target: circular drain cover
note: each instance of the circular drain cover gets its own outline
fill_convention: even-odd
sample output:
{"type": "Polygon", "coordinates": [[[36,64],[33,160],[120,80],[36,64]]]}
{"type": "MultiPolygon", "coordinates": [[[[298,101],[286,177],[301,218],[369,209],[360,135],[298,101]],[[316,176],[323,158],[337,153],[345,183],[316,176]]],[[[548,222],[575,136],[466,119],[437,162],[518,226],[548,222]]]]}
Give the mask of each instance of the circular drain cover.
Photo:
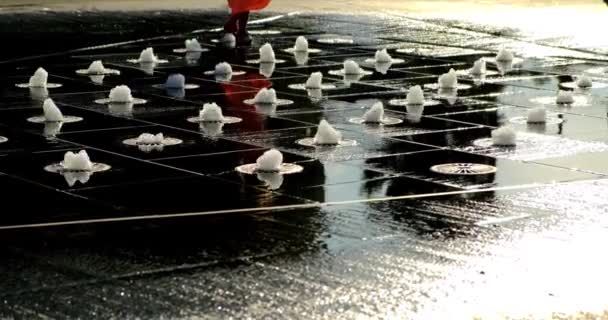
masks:
{"type": "Polygon", "coordinates": [[[446,164],[443,164],[432,166],[430,170],[437,173],[451,175],[482,175],[495,173],[498,169],[495,167],[490,165],[473,163],[450,163],[446,164]]]}

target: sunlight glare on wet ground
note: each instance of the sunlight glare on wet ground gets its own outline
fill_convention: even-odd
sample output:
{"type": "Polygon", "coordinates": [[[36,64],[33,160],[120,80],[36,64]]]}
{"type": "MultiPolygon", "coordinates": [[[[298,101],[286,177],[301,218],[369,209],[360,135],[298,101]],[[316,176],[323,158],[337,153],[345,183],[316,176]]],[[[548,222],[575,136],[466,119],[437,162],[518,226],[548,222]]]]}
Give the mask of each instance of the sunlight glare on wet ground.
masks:
{"type": "MultiPolygon", "coordinates": [[[[601,1],[554,2],[486,1],[303,1],[275,0],[268,15],[286,11],[310,11],[256,27],[280,32],[254,35],[284,49],[304,30],[310,33],[311,46],[323,49],[304,66],[294,64],[291,56],[276,50],[286,61],[267,80],[243,60],[257,56],[257,46],[245,57],[229,55],[214,43],[218,35],[211,32],[194,33],[209,50],[191,65],[171,50],[183,45],[184,34],[124,44],[113,36],[130,28],[108,23],[104,41],[115,45],[29,61],[4,61],[11,77],[26,78],[39,64],[47,66],[53,79],[66,83],[52,94],[62,109],[85,116],[87,126],[59,134],[61,146],[47,141],[38,127],[22,133],[16,123],[38,107],[26,91],[17,91],[10,77],[1,96],[1,129],[17,127],[1,136],[38,136],[40,150],[23,156],[23,145],[1,152],[0,182],[43,197],[51,205],[40,210],[36,202],[22,204],[34,209],[5,214],[0,228],[13,224],[154,214],[164,218],[186,212],[212,212],[216,208],[234,211],[189,224],[141,226],[117,235],[111,227],[105,238],[94,223],[87,233],[50,235],[51,240],[9,244],[0,282],[0,316],[35,312],[51,318],[104,317],[120,311],[127,318],[178,318],[204,314],[211,318],[259,318],[362,319],[385,318],[416,319],[570,319],[607,317],[608,259],[604,249],[608,239],[606,90],[588,92],[590,105],[579,107],[547,106],[566,115],[563,126],[548,126],[533,134],[525,123],[516,129],[531,136],[536,144],[489,151],[475,147],[472,142],[486,137],[507,118],[526,114],[538,98],[553,98],[559,84],[590,68],[604,68],[608,41],[599,30],[607,29],[607,6],[601,1]],[[390,110],[405,121],[392,131],[372,130],[343,121],[362,114],[370,99],[404,98],[403,87],[433,83],[450,67],[464,68],[480,56],[491,58],[503,43],[528,60],[522,69],[461,91],[461,101],[430,106],[417,122],[407,120],[404,108],[390,110]],[[305,81],[311,71],[326,72],[340,68],[344,59],[372,57],[377,46],[394,45],[389,52],[408,61],[381,75],[330,92],[324,101],[312,103],[306,94],[290,90],[288,85],[305,81]],[[60,159],[63,149],[84,147],[118,168],[94,177],[84,185],[66,186],[61,176],[45,176],[41,165],[60,159]],[[259,153],[271,147],[280,149],[291,160],[305,167],[304,175],[286,176],[277,190],[269,190],[256,176],[241,176],[232,170],[236,164],[254,162],[259,153]],[[185,119],[196,114],[200,103],[213,100],[244,119],[243,125],[226,125],[211,139],[185,119]],[[159,155],[118,148],[117,143],[150,126],[188,142],[159,155]],[[320,150],[300,147],[293,142],[314,132],[320,118],[328,118],[358,144],[350,148],[320,150]],[[125,80],[150,103],[125,116],[91,102],[125,80]],[[476,178],[433,175],[428,162],[459,162],[477,158],[497,167],[497,174],[476,178]],[[240,95],[252,98],[259,82],[271,84],[282,98],[294,99],[293,105],[279,107],[269,116],[241,103],[240,95]],[[174,72],[184,73],[200,86],[178,100],[153,87],[174,72]],[[149,75],[125,61],[149,45],[172,60],[149,75]],[[235,78],[229,88],[224,81],[204,77],[203,71],[226,59],[250,73],[253,80],[235,78]],[[123,74],[107,78],[102,87],[73,72],[100,57],[123,74]],[[318,42],[316,36],[331,32],[354,37],[353,44],[339,46],[318,42]],[[427,42],[434,46],[426,57],[397,53],[398,46],[418,46],[427,42]],[[480,54],[436,56],[437,51],[480,50],[489,50],[480,54]],[[277,206],[285,210],[237,214],[239,209],[277,206]],[[557,61],[577,72],[552,65],[557,61]]],[[[95,1],[100,9],[222,8],[224,1],[131,1],[95,1]]],[[[92,1],[57,1],[29,5],[14,1],[0,1],[7,11],[92,9],[92,1]]],[[[225,16],[202,11],[188,15],[188,23],[197,28],[217,27],[225,16]]],[[[150,16],[125,14],[123,23],[158,23],[161,11],[150,16]]],[[[186,13],[175,12],[163,17],[165,27],[186,13]]],[[[92,19],[113,21],[96,10],[92,19]]],[[[143,38],[159,36],[153,30],[143,38]]]]}

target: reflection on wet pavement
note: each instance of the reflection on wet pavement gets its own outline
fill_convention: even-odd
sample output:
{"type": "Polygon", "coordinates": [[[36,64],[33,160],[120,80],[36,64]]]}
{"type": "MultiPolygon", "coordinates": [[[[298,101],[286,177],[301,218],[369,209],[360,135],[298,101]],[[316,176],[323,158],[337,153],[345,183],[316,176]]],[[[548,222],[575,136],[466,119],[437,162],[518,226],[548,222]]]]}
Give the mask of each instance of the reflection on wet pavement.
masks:
{"type": "MultiPolygon", "coordinates": [[[[229,49],[217,44],[218,33],[210,30],[221,24],[222,14],[206,11],[108,14],[102,11],[52,12],[16,13],[0,21],[9,40],[25,44],[0,53],[0,137],[0,184],[5,192],[0,229],[1,246],[0,317],[15,318],[299,318],[310,319],[397,318],[407,319],[572,318],[606,314],[608,306],[602,293],[608,283],[604,273],[608,265],[600,245],[605,242],[608,142],[606,45],[582,32],[578,24],[573,30],[502,26],[510,18],[474,17],[467,15],[315,15],[303,13],[253,25],[253,46],[229,49]],[[65,152],[83,150],[95,161],[110,165],[112,170],[74,181],[44,171],[45,166],[61,161],[65,152]],[[302,166],[304,171],[274,179],[235,172],[235,167],[254,162],[271,147],[283,152],[284,161],[302,166]],[[313,137],[324,118],[353,144],[330,147],[298,145],[297,140],[313,137]],[[42,100],[50,95],[64,114],[83,118],[79,123],[42,125],[26,121],[41,114],[42,100]],[[502,47],[512,50],[522,63],[503,65],[488,62],[488,74],[477,78],[465,73],[479,58],[491,60],[502,47]],[[125,145],[123,141],[146,133],[179,139],[182,143],[152,151],[125,145]],[[146,104],[105,105],[94,103],[119,85],[128,85],[146,104]],[[585,73],[598,85],[588,89],[574,88],[576,100],[571,106],[553,103],[558,91],[585,73]],[[277,58],[286,61],[269,72],[247,64],[265,42],[273,44],[277,58]],[[35,92],[17,87],[42,65],[49,73],[49,81],[64,86],[35,92]],[[240,122],[189,123],[206,103],[217,103],[225,117],[240,118],[240,122]],[[383,102],[386,117],[399,120],[393,124],[363,124],[352,121],[378,102],[383,102]],[[96,59],[121,73],[95,80],[75,74],[96,59]],[[148,46],[169,62],[146,68],[126,62],[148,46]],[[517,133],[516,147],[492,146],[491,131],[507,124],[517,133]],[[317,51],[302,62],[286,51],[299,35],[305,35],[317,51]],[[403,62],[379,71],[365,64],[381,47],[403,62]],[[259,105],[248,103],[263,88],[271,88],[293,104],[259,105]],[[180,73],[194,86],[177,94],[157,88],[170,75],[180,73]],[[354,60],[372,72],[362,77],[346,78],[330,71],[341,69],[344,60],[354,60]],[[323,72],[326,90],[292,90],[291,85],[306,82],[312,72],[323,72]],[[436,88],[439,75],[457,69],[459,88],[448,93],[436,88]],[[525,123],[529,109],[543,106],[554,120],[541,125],[525,123]],[[224,60],[241,73],[221,78],[204,74],[224,60]],[[173,52],[195,36],[206,50],[195,56],[173,52]],[[422,86],[427,104],[407,105],[407,89],[422,86]],[[441,173],[430,168],[445,165],[458,171],[441,173]],[[73,29],[82,22],[97,26],[94,30],[73,29]],[[52,35],[39,31],[39,27],[55,28],[52,35]],[[33,22],[26,27],[19,23],[25,16],[33,22]],[[56,39],[72,39],[69,48],[56,39]],[[475,165],[493,170],[476,173],[475,165]]],[[[513,6],[509,10],[538,10],[513,6]]],[[[576,18],[587,12],[583,4],[576,18]]]]}

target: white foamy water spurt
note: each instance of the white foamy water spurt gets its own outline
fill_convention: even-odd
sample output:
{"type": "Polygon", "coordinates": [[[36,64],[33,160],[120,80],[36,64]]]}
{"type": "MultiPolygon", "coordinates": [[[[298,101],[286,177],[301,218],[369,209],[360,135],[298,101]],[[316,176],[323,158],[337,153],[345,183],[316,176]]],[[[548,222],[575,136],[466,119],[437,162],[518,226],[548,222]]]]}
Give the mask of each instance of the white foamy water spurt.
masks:
{"type": "Polygon", "coordinates": [[[262,88],[256,95],[254,99],[254,103],[259,104],[276,104],[278,100],[277,97],[276,92],[274,89],[262,88]]]}
{"type": "Polygon", "coordinates": [[[501,48],[496,57],[496,61],[505,62],[512,61],[514,60],[514,56],[512,52],[503,47],[504,48],[501,48]]]}
{"type": "Polygon", "coordinates": [[[482,75],[486,73],[486,63],[485,59],[482,58],[476,61],[475,61],[473,66],[470,70],[470,74],[475,75],[482,75]]]}
{"type": "Polygon", "coordinates": [[[533,108],[528,111],[527,116],[527,122],[530,123],[546,123],[547,116],[547,112],[545,107],[536,107],[538,108],[533,108]]]}
{"type": "Polygon", "coordinates": [[[376,102],[370,109],[364,113],[363,118],[366,123],[381,123],[384,118],[384,107],[382,102],[376,102]]]}
{"type": "Polygon", "coordinates": [[[355,61],[351,60],[346,60],[344,63],[344,74],[349,75],[358,75],[363,73],[363,70],[355,61]]]}
{"type": "Polygon", "coordinates": [[[194,39],[189,39],[185,40],[185,47],[188,52],[193,52],[202,51],[202,48],[200,44],[197,39],[193,38],[194,39]]]}
{"type": "Polygon", "coordinates": [[[307,80],[305,86],[309,89],[321,89],[322,87],[323,74],[320,72],[313,72],[307,80]]]}
{"type": "Polygon", "coordinates": [[[256,160],[256,170],[263,172],[279,172],[283,161],[283,156],[281,152],[275,149],[270,149],[272,150],[267,151],[261,156],[256,160]]]}
{"type": "Polygon", "coordinates": [[[158,58],[154,53],[154,52],[153,48],[149,47],[149,48],[144,49],[140,54],[138,61],[144,63],[154,63],[158,62],[158,58]]]}
{"type": "Polygon", "coordinates": [[[199,116],[202,121],[209,122],[219,122],[224,121],[224,117],[222,111],[222,109],[215,103],[206,103],[208,104],[204,104],[203,109],[200,111],[199,116]]]}
{"type": "Polygon", "coordinates": [[[173,74],[169,75],[165,83],[165,88],[178,89],[185,88],[185,76],[181,74],[173,74]]]}
{"type": "Polygon", "coordinates": [[[392,58],[389,53],[388,53],[386,48],[384,48],[384,49],[376,51],[375,56],[375,61],[379,63],[388,63],[392,62],[392,58]]]}
{"type": "Polygon", "coordinates": [[[217,75],[228,75],[232,74],[233,71],[231,66],[230,64],[226,62],[221,62],[223,63],[220,63],[215,66],[214,73],[217,75]]]}
{"type": "Polygon", "coordinates": [[[46,70],[40,67],[35,72],[29,79],[29,83],[28,81],[30,87],[39,88],[47,88],[48,73],[46,70]]]}
{"type": "Polygon", "coordinates": [[[110,90],[109,98],[110,102],[119,103],[125,103],[132,102],[133,98],[129,87],[125,85],[120,85],[110,90]]]}
{"type": "Polygon", "coordinates": [[[143,133],[137,137],[136,142],[139,145],[160,145],[162,144],[164,139],[164,135],[161,133],[156,134],[156,135],[148,133],[143,133]]]}
{"type": "Polygon", "coordinates": [[[593,85],[592,79],[588,77],[583,75],[583,76],[578,77],[576,81],[576,85],[581,88],[591,88],[593,85]]]}
{"type": "Polygon", "coordinates": [[[309,44],[307,39],[303,36],[299,36],[296,40],[295,44],[294,49],[296,52],[307,52],[309,48],[309,44]]]}
{"type": "Polygon", "coordinates": [[[274,51],[271,44],[269,43],[265,43],[265,44],[261,46],[259,50],[260,58],[260,62],[263,63],[272,63],[276,62],[276,59],[274,51]]]}
{"type": "Polygon", "coordinates": [[[105,69],[106,70],[101,60],[95,60],[97,61],[93,61],[89,66],[87,70],[87,73],[92,74],[101,74],[105,73],[105,69]]]}
{"type": "Polygon", "coordinates": [[[406,105],[407,114],[406,116],[409,121],[413,123],[417,123],[421,122],[425,107],[423,104],[410,104],[406,105]]]}
{"type": "Polygon", "coordinates": [[[556,102],[559,104],[570,104],[574,103],[574,99],[573,95],[571,91],[559,90],[556,98],[556,102]]]}
{"type": "Polygon", "coordinates": [[[82,150],[76,154],[70,151],[64,155],[63,166],[63,170],[74,171],[92,171],[93,167],[93,163],[90,160],[89,156],[85,150],[82,150]]]}
{"type": "Polygon", "coordinates": [[[417,85],[409,88],[406,98],[407,104],[412,105],[424,105],[425,101],[424,94],[422,89],[421,86],[417,85]]]}
{"type": "Polygon", "coordinates": [[[456,72],[453,68],[451,69],[450,69],[448,73],[443,74],[439,77],[438,82],[440,88],[450,89],[454,89],[458,87],[458,81],[456,72]]]}
{"type": "Polygon", "coordinates": [[[491,134],[493,144],[499,146],[516,146],[516,137],[517,139],[516,131],[510,127],[504,126],[492,131],[491,134]]]}
{"type": "Polygon", "coordinates": [[[325,120],[321,120],[320,122],[315,136],[313,142],[318,145],[337,145],[341,142],[342,137],[341,133],[335,129],[325,120]]]}
{"type": "Polygon", "coordinates": [[[49,98],[44,101],[43,107],[44,117],[47,122],[60,122],[64,120],[64,116],[60,110],[56,105],[52,99],[49,98]]]}

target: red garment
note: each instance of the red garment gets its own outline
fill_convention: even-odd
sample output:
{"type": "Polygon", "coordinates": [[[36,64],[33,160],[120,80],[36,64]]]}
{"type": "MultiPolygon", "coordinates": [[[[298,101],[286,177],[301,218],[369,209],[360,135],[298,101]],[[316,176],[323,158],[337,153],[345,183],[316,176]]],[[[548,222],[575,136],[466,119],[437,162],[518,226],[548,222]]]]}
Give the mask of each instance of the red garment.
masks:
{"type": "Polygon", "coordinates": [[[269,4],[271,0],[228,0],[228,4],[231,9],[231,14],[235,14],[248,11],[253,11],[260,10],[264,8],[269,4]]]}

